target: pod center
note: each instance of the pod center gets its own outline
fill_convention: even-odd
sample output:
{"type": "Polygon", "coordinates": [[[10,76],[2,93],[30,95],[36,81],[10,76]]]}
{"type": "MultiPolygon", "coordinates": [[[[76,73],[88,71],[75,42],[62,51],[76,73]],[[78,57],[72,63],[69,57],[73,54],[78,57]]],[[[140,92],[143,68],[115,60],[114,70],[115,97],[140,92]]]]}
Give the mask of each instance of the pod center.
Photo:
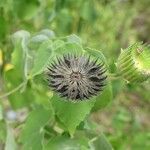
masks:
{"type": "Polygon", "coordinates": [[[82,78],[82,74],[79,72],[72,72],[70,76],[71,80],[74,81],[80,81],[82,78]]]}

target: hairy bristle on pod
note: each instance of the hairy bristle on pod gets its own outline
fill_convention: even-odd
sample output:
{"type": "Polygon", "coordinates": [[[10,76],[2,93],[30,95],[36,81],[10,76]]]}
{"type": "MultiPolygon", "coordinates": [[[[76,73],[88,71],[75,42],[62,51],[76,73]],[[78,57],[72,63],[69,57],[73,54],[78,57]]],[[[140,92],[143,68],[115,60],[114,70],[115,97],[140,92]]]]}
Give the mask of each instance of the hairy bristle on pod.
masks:
{"type": "Polygon", "coordinates": [[[47,75],[48,75],[48,79],[49,85],[54,92],[56,92],[62,97],[68,100],[85,100],[97,95],[102,91],[104,86],[105,86],[105,81],[107,77],[105,73],[106,72],[106,68],[104,67],[104,63],[98,63],[97,59],[95,60],[91,59],[90,57],[84,56],[80,56],[69,54],[68,54],[61,57],[57,58],[57,60],[51,64],[49,65],[47,75]]]}

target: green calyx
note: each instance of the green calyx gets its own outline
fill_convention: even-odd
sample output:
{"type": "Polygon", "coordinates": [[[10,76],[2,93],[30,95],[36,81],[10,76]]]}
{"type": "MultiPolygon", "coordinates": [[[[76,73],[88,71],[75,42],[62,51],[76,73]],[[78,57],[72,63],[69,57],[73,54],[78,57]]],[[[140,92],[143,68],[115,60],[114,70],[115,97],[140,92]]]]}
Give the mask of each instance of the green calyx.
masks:
{"type": "Polygon", "coordinates": [[[136,43],[132,45],[131,46],[124,50],[122,50],[117,62],[117,66],[119,74],[126,80],[129,82],[136,83],[140,83],[146,80],[150,77],[150,47],[144,44],[140,43],[136,43]]]}

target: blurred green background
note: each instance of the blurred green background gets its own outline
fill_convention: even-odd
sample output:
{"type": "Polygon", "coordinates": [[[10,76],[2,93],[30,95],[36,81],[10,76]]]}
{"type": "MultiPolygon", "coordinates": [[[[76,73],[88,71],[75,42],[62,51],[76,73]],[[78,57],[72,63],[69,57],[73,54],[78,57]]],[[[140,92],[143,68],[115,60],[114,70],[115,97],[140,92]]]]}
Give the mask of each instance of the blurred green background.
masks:
{"type": "MultiPolygon", "coordinates": [[[[150,43],[150,1],[148,0],[0,0],[0,70],[1,76],[4,71],[6,66],[10,63],[11,54],[13,50],[13,47],[11,43],[10,36],[15,32],[22,29],[27,30],[32,33],[38,32],[42,29],[50,29],[54,31],[57,36],[66,36],[73,33],[82,38],[83,45],[102,50],[109,63],[111,74],[116,71],[115,63],[117,60],[121,48],[126,48],[131,44],[138,41],[142,41],[145,43],[150,43]]],[[[150,132],[149,128],[150,124],[149,116],[150,110],[150,85],[146,83],[137,86],[133,85],[126,85],[125,87],[123,80],[113,80],[113,86],[114,98],[112,103],[107,107],[99,112],[93,114],[91,118],[100,124],[101,127],[114,148],[117,150],[150,150],[150,132]]],[[[2,85],[0,88],[0,94],[3,94],[2,85]]]]}

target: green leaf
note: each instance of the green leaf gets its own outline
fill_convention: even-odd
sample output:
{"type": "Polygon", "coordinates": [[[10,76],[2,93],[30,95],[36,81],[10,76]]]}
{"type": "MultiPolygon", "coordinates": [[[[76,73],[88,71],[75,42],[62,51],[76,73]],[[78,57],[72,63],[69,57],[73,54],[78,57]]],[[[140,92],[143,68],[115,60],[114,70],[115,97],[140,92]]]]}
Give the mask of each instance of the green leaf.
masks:
{"type": "Polygon", "coordinates": [[[101,136],[96,137],[96,140],[93,140],[92,145],[93,148],[94,146],[94,150],[113,150],[112,146],[111,145],[106,138],[104,134],[99,135],[101,136]]]}
{"type": "Polygon", "coordinates": [[[81,102],[75,103],[68,101],[68,102],[61,99],[59,96],[55,95],[54,95],[52,99],[51,98],[52,102],[56,114],[60,120],[64,125],[66,129],[67,132],[68,130],[70,134],[73,135],[76,129],[76,128],[80,123],[80,122],[84,120],[86,116],[87,115],[89,114],[95,102],[94,98],[88,101],[81,102]]]}
{"type": "Polygon", "coordinates": [[[55,38],[55,34],[53,30],[46,29],[42,29],[39,33],[46,36],[50,39],[51,39],[55,38]]]}
{"type": "Polygon", "coordinates": [[[12,63],[14,67],[14,70],[17,70],[18,74],[23,78],[23,80],[27,78],[28,68],[28,62],[29,56],[28,52],[29,50],[27,46],[30,36],[30,33],[26,31],[22,30],[20,31],[18,31],[12,35],[12,39],[14,46],[14,50],[12,54],[11,64],[12,63]]]}
{"type": "MultiPolygon", "coordinates": [[[[18,31],[12,35],[12,39],[14,46],[14,50],[12,54],[11,62],[13,66],[13,68],[5,72],[4,73],[4,77],[6,82],[5,86],[8,92],[9,91],[13,90],[17,87],[23,83],[27,83],[27,79],[28,71],[30,67],[28,65],[28,49],[27,44],[29,40],[30,36],[30,33],[26,31],[22,30],[20,31],[18,31]]],[[[26,99],[29,95],[26,93],[30,92],[31,95],[31,93],[30,90],[27,89],[25,93],[21,94],[19,90],[19,92],[17,91],[8,96],[8,98],[11,103],[13,108],[19,108],[25,106],[29,103],[30,99],[26,99]]],[[[24,84],[24,88],[22,85],[22,91],[25,90],[26,86],[26,84],[24,84]]],[[[31,96],[30,94],[30,98],[31,96]]]]}
{"type": "Polygon", "coordinates": [[[96,101],[92,110],[92,111],[96,111],[101,109],[107,106],[111,101],[113,97],[112,92],[112,87],[110,82],[106,83],[108,85],[105,87],[103,88],[105,88],[101,95],[99,95],[96,99],[96,101]]]}
{"type": "Polygon", "coordinates": [[[42,73],[47,66],[47,65],[49,62],[50,57],[52,52],[52,42],[53,41],[49,40],[44,42],[40,45],[38,52],[37,50],[37,54],[36,54],[33,67],[31,71],[31,75],[32,77],[41,73],[42,73]]]}
{"type": "Polygon", "coordinates": [[[38,35],[33,36],[30,41],[31,43],[35,43],[36,44],[41,43],[50,39],[45,35],[41,34],[36,34],[38,35]]]}
{"type": "Polygon", "coordinates": [[[77,53],[77,54],[81,52],[82,54],[82,48],[79,44],[75,43],[64,43],[64,41],[58,40],[56,40],[53,44],[51,40],[47,41],[46,41],[42,44],[41,45],[39,49],[35,58],[33,69],[32,68],[30,76],[33,77],[37,75],[42,73],[47,67],[48,64],[54,60],[56,60],[56,57],[61,56],[63,56],[63,54],[68,53],[66,54],[71,53],[77,53]]]}
{"type": "Polygon", "coordinates": [[[17,150],[17,146],[15,140],[12,129],[8,126],[7,129],[7,136],[6,141],[5,150],[17,150]]]}
{"type": "Polygon", "coordinates": [[[62,46],[61,46],[57,48],[56,48],[54,52],[55,52],[55,55],[57,55],[60,56],[58,55],[62,56],[64,54],[69,54],[67,53],[76,54],[82,54],[83,52],[82,44],[81,46],[79,43],[73,42],[66,42],[64,45],[62,42],[62,46]]]}
{"type": "Polygon", "coordinates": [[[26,31],[22,30],[20,31],[18,31],[12,35],[12,40],[14,45],[14,49],[12,53],[11,64],[12,62],[12,68],[7,71],[4,72],[5,86],[6,90],[9,94],[10,91],[12,91],[21,85],[24,84],[24,86],[23,86],[8,96],[8,98],[12,105],[14,109],[19,108],[28,105],[32,100],[31,101],[32,93],[30,90],[31,88],[26,85],[28,72],[30,68],[29,61],[28,49],[27,45],[30,37],[30,33],[26,31]],[[20,93],[24,91],[25,91],[24,93],[20,93]],[[25,88],[28,87],[27,89],[25,88]]]}
{"type": "MultiPolygon", "coordinates": [[[[8,97],[9,100],[11,105],[13,108],[14,109],[22,108],[23,107],[28,106],[32,101],[33,103],[34,98],[32,88],[31,90],[31,85],[27,84],[24,84],[24,86],[16,91],[10,95],[8,97]]],[[[26,82],[22,81],[24,80],[21,73],[20,72],[17,68],[12,68],[14,69],[8,70],[8,71],[4,73],[5,83],[6,83],[5,86],[8,92],[11,91],[20,85],[26,82]]],[[[20,65],[21,67],[21,64],[20,65]]]]}
{"type": "Polygon", "coordinates": [[[37,105],[42,105],[44,107],[48,109],[51,109],[49,108],[53,106],[51,106],[50,97],[52,97],[53,92],[52,94],[51,90],[50,92],[48,87],[47,85],[46,87],[47,83],[43,78],[43,74],[42,74],[35,76],[33,81],[32,84],[32,88],[33,94],[35,98],[33,99],[35,99],[35,103],[39,104],[37,105]]]}
{"type": "Polygon", "coordinates": [[[16,93],[14,93],[10,95],[9,96],[9,100],[11,104],[11,106],[15,109],[17,109],[29,106],[35,99],[33,93],[32,88],[29,86],[27,86],[25,90],[26,91],[21,92],[20,90],[15,92],[16,93]]]}
{"type": "MultiPolygon", "coordinates": [[[[34,100],[33,98],[33,94],[31,90],[31,87],[27,85],[24,85],[25,90],[24,91],[24,92],[19,91],[22,90],[23,90],[23,86],[15,92],[9,95],[8,98],[10,102],[12,107],[15,109],[23,107],[28,105],[34,100]]],[[[20,70],[18,70],[14,68],[15,69],[8,70],[10,71],[5,72],[4,76],[5,80],[5,86],[9,94],[9,91],[11,91],[22,84],[23,84],[23,79],[19,71],[20,70]]]]}
{"type": "Polygon", "coordinates": [[[37,50],[42,43],[49,40],[53,39],[55,37],[55,33],[51,30],[47,29],[44,29],[42,30],[33,36],[30,40],[28,44],[29,48],[33,50],[37,50]]]}
{"type": "Polygon", "coordinates": [[[68,138],[64,137],[55,137],[51,139],[48,143],[44,149],[45,150],[52,150],[50,149],[54,150],[58,150],[63,149],[64,150],[65,149],[74,150],[74,148],[77,150],[79,150],[79,146],[78,143],[77,143],[74,141],[68,138]]]}
{"type": "Polygon", "coordinates": [[[11,39],[12,37],[12,41],[15,47],[16,46],[19,44],[20,44],[23,49],[25,45],[26,46],[30,38],[30,33],[28,31],[24,30],[20,30],[16,32],[12,35],[11,39]]]}
{"type": "Polygon", "coordinates": [[[42,150],[42,143],[44,132],[44,127],[49,121],[53,121],[53,111],[49,109],[49,110],[44,109],[42,108],[38,108],[30,113],[28,117],[24,127],[21,134],[20,140],[23,145],[23,150],[42,150]]]}
{"type": "MultiPolygon", "coordinates": [[[[110,82],[107,78],[106,85],[104,88],[104,91],[96,98],[96,102],[92,110],[92,111],[96,111],[101,109],[108,105],[112,100],[113,98],[112,87],[111,80],[110,82]]],[[[108,65],[107,61],[105,57],[102,53],[101,51],[96,50],[89,48],[84,49],[89,53],[87,54],[89,54],[95,57],[95,58],[99,58],[101,61],[105,63],[105,67],[108,69],[108,65]]],[[[108,74],[108,70],[107,72],[106,74],[108,74]]]]}
{"type": "Polygon", "coordinates": [[[58,136],[51,139],[45,147],[44,150],[61,150],[59,149],[66,150],[81,150],[80,148],[80,144],[76,141],[78,140],[72,139],[70,138],[64,135],[65,136],[58,136]]]}
{"type": "Polygon", "coordinates": [[[65,42],[61,40],[56,40],[55,42],[54,40],[52,47],[53,47],[53,51],[57,50],[59,48],[63,47],[65,44],[65,42]]]}
{"type": "Polygon", "coordinates": [[[68,42],[73,43],[81,44],[82,42],[80,38],[76,35],[74,34],[72,34],[68,36],[67,39],[68,42]]]}

